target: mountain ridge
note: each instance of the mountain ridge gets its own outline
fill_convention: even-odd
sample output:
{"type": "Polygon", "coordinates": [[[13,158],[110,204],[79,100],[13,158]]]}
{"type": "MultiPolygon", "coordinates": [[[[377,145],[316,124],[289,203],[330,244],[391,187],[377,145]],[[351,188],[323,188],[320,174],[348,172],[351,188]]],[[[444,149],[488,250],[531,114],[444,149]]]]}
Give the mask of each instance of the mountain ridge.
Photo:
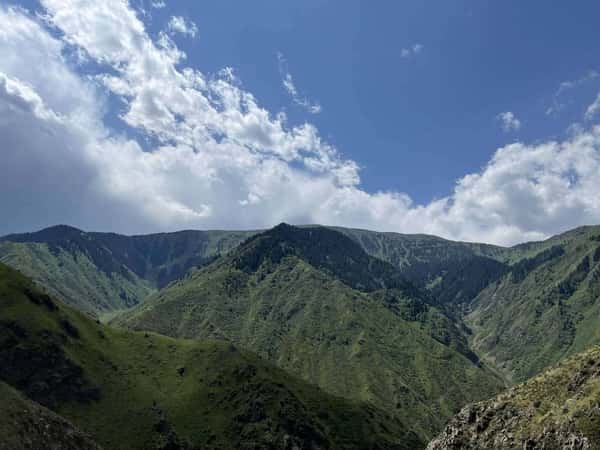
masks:
{"type": "Polygon", "coordinates": [[[264,233],[251,237],[229,254],[173,283],[137,307],[117,317],[112,323],[136,330],[149,330],[177,337],[225,339],[250,349],[272,362],[335,395],[371,402],[396,414],[419,429],[421,436],[427,437],[442,425],[439,417],[449,417],[466,398],[482,398],[500,388],[501,383],[469,350],[462,330],[426,296],[412,296],[421,292],[396,274],[391,265],[367,255],[359,246],[335,230],[313,228],[309,229],[281,225],[264,233]],[[349,272],[354,280],[372,279],[381,281],[370,285],[347,281],[349,272]],[[454,375],[449,383],[442,373],[454,375]]]}
{"type": "MultiPolygon", "coordinates": [[[[66,225],[28,233],[0,237],[0,259],[28,273],[50,297],[31,287],[33,302],[42,306],[55,295],[83,311],[108,318],[118,313],[111,323],[138,330],[147,330],[184,338],[225,340],[256,353],[285,371],[297,373],[304,381],[319,386],[325,393],[388,411],[402,425],[417,433],[421,442],[433,436],[465,403],[481,400],[501,390],[502,380],[511,385],[545,372],[547,367],[600,342],[600,227],[584,226],[544,240],[507,247],[451,241],[427,235],[409,235],[313,225],[297,227],[281,224],[267,231],[188,231],[131,236],[108,233],[89,233],[66,225]]],[[[77,378],[77,370],[68,364],[60,369],[74,378],[75,398],[94,400],[98,380],[77,378]]],[[[77,331],[59,322],[60,332],[70,340],[77,331]]],[[[39,397],[52,407],[52,397],[39,397]]],[[[4,328],[16,340],[15,330],[4,328]]]]}

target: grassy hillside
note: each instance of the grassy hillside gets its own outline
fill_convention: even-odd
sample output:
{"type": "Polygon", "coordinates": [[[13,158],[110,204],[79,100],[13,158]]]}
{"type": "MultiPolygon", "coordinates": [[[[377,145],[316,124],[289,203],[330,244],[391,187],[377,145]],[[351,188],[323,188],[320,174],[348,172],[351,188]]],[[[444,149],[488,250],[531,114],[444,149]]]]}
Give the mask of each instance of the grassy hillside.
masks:
{"type": "Polygon", "coordinates": [[[172,284],[135,309],[118,318],[117,322],[135,329],[147,329],[178,337],[225,339],[252,350],[287,370],[333,394],[374,404],[392,413],[426,437],[440,429],[444,421],[468,401],[484,398],[498,391],[502,385],[469,351],[463,334],[450,319],[422,297],[420,291],[398,277],[392,267],[365,254],[356,243],[331,229],[297,228],[283,225],[251,239],[228,255],[172,284]]]}
{"type": "Polygon", "coordinates": [[[47,243],[26,243],[0,242],[0,261],[18,269],[32,278],[53,296],[87,312],[100,314],[133,306],[155,290],[151,283],[140,278],[124,266],[109,272],[101,271],[84,250],[59,247],[51,248],[47,243]]]}
{"type": "MultiPolygon", "coordinates": [[[[253,278],[257,272],[269,277],[282,260],[294,258],[375,302],[431,337],[476,362],[476,353],[498,369],[507,380],[524,380],[565,356],[585,349],[600,340],[597,324],[600,320],[599,287],[600,231],[599,227],[583,227],[541,242],[526,243],[510,248],[450,241],[432,236],[374,232],[363,230],[309,226],[298,228],[276,227],[279,244],[273,245],[273,229],[267,238],[255,239],[225,265],[243,275],[249,291],[257,298],[282,296],[281,283],[289,283],[285,278],[277,278],[271,294],[265,280],[253,278]]],[[[166,285],[184,276],[191,268],[206,266],[244,242],[257,232],[189,231],[130,237],[109,233],[89,233],[66,226],[57,226],[35,233],[8,236],[0,239],[0,260],[28,274],[51,294],[78,308],[108,320],[120,311],[133,307],[166,285]]],[[[182,310],[176,313],[175,325],[167,325],[173,335],[196,336],[189,329],[204,312],[182,310]]],[[[296,282],[290,292],[297,298],[300,292],[312,293],[310,279],[296,282]]],[[[240,322],[237,311],[231,319],[224,310],[216,323],[219,327],[240,322]]],[[[242,320],[248,322],[258,317],[252,312],[242,320]]],[[[208,334],[203,328],[203,335],[218,336],[218,330],[208,334]]],[[[179,286],[167,291],[178,295],[179,286]]],[[[152,319],[150,326],[158,326],[159,320],[152,319]]],[[[328,292],[318,292],[319,296],[331,297],[328,292]]],[[[178,309],[177,301],[168,308],[178,309]]]]}
{"type": "Polygon", "coordinates": [[[133,306],[157,289],[182,276],[192,267],[204,265],[210,262],[217,256],[228,251],[254,232],[205,231],[187,231],[139,236],[126,236],[110,233],[90,233],[66,226],[56,226],[34,233],[10,235],[0,239],[0,261],[16,268],[31,277],[48,290],[51,294],[80,309],[101,315],[133,306]]]}
{"type": "Polygon", "coordinates": [[[465,318],[474,330],[473,345],[479,354],[483,355],[516,381],[524,380],[566,356],[583,350],[600,341],[600,227],[589,227],[576,230],[541,243],[529,244],[513,248],[518,255],[508,273],[482,291],[471,305],[472,312],[465,318]]]}
{"type": "Polygon", "coordinates": [[[453,241],[430,235],[418,234],[405,234],[390,232],[380,232],[358,229],[335,227],[334,229],[346,235],[359,243],[364,250],[369,254],[390,263],[399,268],[404,268],[419,263],[432,263],[440,261],[453,261],[470,258],[474,255],[489,257],[499,260],[503,259],[507,248],[492,245],[453,241]]]}
{"type": "Polygon", "coordinates": [[[564,361],[557,366],[544,372],[540,375],[499,395],[494,399],[465,407],[448,425],[444,432],[428,446],[428,450],[440,450],[461,449],[470,450],[493,449],[561,449],[594,450],[600,449],[600,346],[594,348],[564,361]]]}
{"type": "MultiPolygon", "coordinates": [[[[30,280],[0,263],[0,380],[19,390],[33,400],[53,410],[87,432],[103,447],[113,449],[264,448],[390,448],[405,449],[421,448],[423,444],[396,419],[370,405],[349,402],[322,392],[228,343],[177,340],[150,333],[135,333],[113,329],[97,322],[38,291],[30,280]]],[[[0,439],[7,443],[8,433],[0,439]]],[[[0,406],[5,408],[4,395],[0,406]]]]}

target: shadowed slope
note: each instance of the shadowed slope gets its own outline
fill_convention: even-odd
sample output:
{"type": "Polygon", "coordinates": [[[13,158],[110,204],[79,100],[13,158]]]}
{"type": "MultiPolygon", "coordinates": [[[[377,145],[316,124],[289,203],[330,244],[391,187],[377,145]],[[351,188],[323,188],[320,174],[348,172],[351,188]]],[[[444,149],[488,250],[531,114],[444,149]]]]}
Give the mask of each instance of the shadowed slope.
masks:
{"type": "Polygon", "coordinates": [[[68,421],[42,406],[30,400],[5,383],[0,382],[0,415],[2,419],[0,423],[0,450],[22,450],[51,448],[65,450],[101,450],[87,434],[81,432],[68,421]]]}
{"type": "Polygon", "coordinates": [[[138,303],[155,290],[184,275],[190,268],[207,264],[217,256],[228,251],[255,232],[203,231],[186,231],[138,236],[125,236],[112,233],[100,233],[86,232],[67,226],[56,226],[33,233],[11,235],[0,238],[0,261],[10,265],[30,276],[55,296],[80,309],[100,314],[128,308],[138,303]]]}

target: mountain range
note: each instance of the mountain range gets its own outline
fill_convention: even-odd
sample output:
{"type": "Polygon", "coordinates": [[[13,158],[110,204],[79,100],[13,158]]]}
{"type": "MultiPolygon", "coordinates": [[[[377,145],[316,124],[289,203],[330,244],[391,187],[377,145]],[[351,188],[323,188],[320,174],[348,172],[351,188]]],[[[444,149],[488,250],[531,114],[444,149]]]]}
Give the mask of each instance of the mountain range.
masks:
{"type": "MultiPolygon", "coordinates": [[[[24,274],[4,266],[0,269],[2,342],[0,357],[8,368],[0,372],[0,385],[13,405],[36,411],[37,423],[70,430],[68,435],[104,448],[360,448],[422,448],[440,432],[430,448],[543,448],[558,448],[574,441],[573,448],[595,448],[598,398],[595,344],[600,344],[600,227],[582,227],[547,240],[508,247],[450,241],[434,236],[376,232],[346,228],[281,224],[266,231],[187,231],[140,236],[85,232],[65,225],[0,238],[0,261],[24,274]],[[563,393],[561,381],[585,372],[585,388],[563,393]],[[553,400],[544,407],[529,405],[537,396],[553,400]],[[121,419],[131,422],[118,433],[109,432],[121,419]],[[203,416],[202,426],[188,417],[192,409],[203,416]],[[48,368],[59,360],[59,374],[48,368]],[[146,441],[135,440],[140,433],[147,433],[146,441]],[[242,405],[251,405],[252,411],[241,411],[242,405]],[[511,411],[509,423],[502,411],[511,411]],[[63,392],[68,385],[76,392],[63,392]]],[[[21,419],[15,421],[13,435],[25,426],[21,419]]],[[[35,423],[27,425],[35,437],[35,423]]]]}

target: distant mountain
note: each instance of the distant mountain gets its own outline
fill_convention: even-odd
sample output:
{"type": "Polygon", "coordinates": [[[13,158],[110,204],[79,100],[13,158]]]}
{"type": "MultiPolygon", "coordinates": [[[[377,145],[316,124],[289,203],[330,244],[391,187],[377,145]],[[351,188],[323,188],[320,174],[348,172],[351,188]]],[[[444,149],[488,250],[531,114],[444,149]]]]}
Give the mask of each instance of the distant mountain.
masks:
{"type": "Polygon", "coordinates": [[[190,268],[206,264],[237,245],[255,232],[203,231],[186,231],[138,236],[125,236],[112,233],[85,232],[68,226],[56,226],[34,233],[10,235],[0,238],[0,261],[15,267],[35,280],[53,295],[82,310],[100,314],[131,307],[159,288],[184,275],[190,268]]]}
{"type": "Polygon", "coordinates": [[[394,233],[378,233],[362,230],[338,229],[360,244],[366,251],[395,265],[403,276],[424,289],[458,321],[463,322],[471,331],[470,340],[473,351],[498,369],[509,382],[525,380],[566,356],[586,349],[600,341],[600,227],[581,227],[541,242],[530,242],[507,248],[471,243],[454,242],[428,235],[405,235],[394,233]]]}
{"type": "Polygon", "coordinates": [[[369,404],[349,402],[325,393],[270,365],[251,353],[239,350],[231,344],[211,341],[181,341],[150,333],[134,333],[110,328],[91,319],[38,290],[30,280],[0,263],[0,383],[0,412],[7,412],[0,422],[0,447],[17,448],[95,448],[91,438],[107,449],[185,449],[208,448],[238,449],[277,448],[321,449],[419,449],[425,445],[397,419],[369,404]],[[36,446],[43,431],[43,446],[36,446]],[[19,436],[16,446],[12,446],[15,433],[19,436]]]}
{"type": "Polygon", "coordinates": [[[369,402],[391,413],[425,438],[431,436],[462,405],[471,400],[481,399],[498,392],[503,384],[470,352],[463,329],[441,310],[426,292],[404,279],[392,265],[368,255],[355,241],[337,231],[323,227],[294,227],[284,224],[250,238],[227,255],[171,284],[134,309],[118,317],[115,323],[139,330],[150,330],[177,337],[225,339],[251,350],[330,393],[350,399],[369,402]]]}
{"type": "Polygon", "coordinates": [[[600,446],[600,347],[596,347],[568,359],[538,376],[503,393],[491,400],[467,406],[447,425],[443,433],[428,445],[428,450],[444,450],[545,449],[598,450],[600,446]]]}
{"type": "Polygon", "coordinates": [[[600,227],[583,227],[555,237],[543,242],[520,245],[513,248],[511,257],[513,261],[508,273],[482,290],[470,306],[470,312],[464,319],[472,327],[474,334],[472,345],[476,352],[492,362],[508,377],[517,381],[522,381],[571,354],[584,350],[594,344],[600,343],[600,227]]]}
{"type": "Polygon", "coordinates": [[[365,230],[345,228],[334,228],[354,240],[370,255],[393,264],[404,277],[419,287],[426,288],[438,303],[457,306],[470,302],[486,286],[500,277],[508,271],[507,261],[512,253],[511,249],[492,245],[451,241],[434,236],[426,235],[376,232],[365,230]]]}
{"type": "MultiPolygon", "coordinates": [[[[205,265],[218,256],[227,252],[259,231],[186,231],[135,236],[127,236],[110,233],[87,232],[61,224],[34,233],[14,234],[0,238],[0,260],[26,273],[48,289],[52,294],[81,309],[94,313],[110,315],[114,312],[132,307],[156,290],[181,277],[191,268],[205,265]]],[[[508,249],[488,245],[454,242],[428,235],[409,235],[340,228],[329,228],[345,234],[360,244],[365,252],[396,267],[405,279],[420,287],[427,288],[438,302],[461,304],[472,299],[488,284],[507,271],[503,260],[508,249]]],[[[310,229],[316,226],[301,227],[310,229]]]]}
{"type": "MultiPolygon", "coordinates": [[[[476,361],[478,355],[497,368],[504,378],[515,381],[523,380],[564,357],[600,341],[597,330],[599,301],[598,272],[599,227],[583,227],[542,242],[527,243],[508,248],[482,244],[451,241],[429,235],[410,235],[331,227],[305,226],[299,229],[314,233],[308,240],[295,242],[294,232],[286,236],[298,258],[352,289],[388,299],[395,282],[405,297],[418,300],[453,324],[452,333],[445,333],[447,328],[423,324],[437,339],[476,361]],[[338,249],[345,246],[354,253],[348,255],[338,249]],[[343,236],[357,244],[349,246],[343,236]],[[548,329],[553,334],[546,340],[548,329]]],[[[57,226],[39,232],[0,237],[0,260],[26,273],[52,294],[78,308],[107,319],[138,304],[168,284],[183,277],[192,268],[205,266],[236,248],[258,232],[254,231],[187,231],[140,236],[125,236],[109,233],[92,233],[65,226],[57,226]]],[[[253,253],[274,252],[276,248],[256,248],[253,253]]],[[[269,245],[260,239],[252,245],[269,245]]],[[[247,260],[243,263],[250,267],[254,262],[247,260]]]]}

